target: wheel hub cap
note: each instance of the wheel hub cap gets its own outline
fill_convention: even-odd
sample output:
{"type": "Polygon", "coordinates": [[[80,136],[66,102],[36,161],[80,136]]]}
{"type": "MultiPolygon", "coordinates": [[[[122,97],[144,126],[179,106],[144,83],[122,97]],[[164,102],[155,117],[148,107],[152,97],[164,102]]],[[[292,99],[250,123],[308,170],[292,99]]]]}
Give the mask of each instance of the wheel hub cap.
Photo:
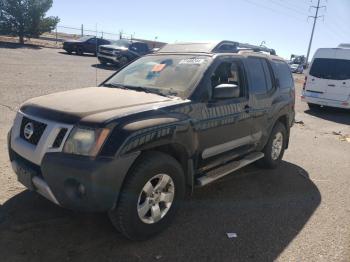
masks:
{"type": "Polygon", "coordinates": [[[277,160],[279,158],[282,151],[283,145],[283,134],[280,132],[276,134],[274,139],[272,143],[272,145],[271,156],[273,160],[277,160]]]}
{"type": "Polygon", "coordinates": [[[157,222],[165,216],[169,210],[173,202],[175,193],[175,188],[174,183],[172,179],[169,175],[163,174],[159,174],[150,179],[144,186],[139,196],[137,209],[139,217],[141,221],[147,224],[152,224],[157,222]]]}

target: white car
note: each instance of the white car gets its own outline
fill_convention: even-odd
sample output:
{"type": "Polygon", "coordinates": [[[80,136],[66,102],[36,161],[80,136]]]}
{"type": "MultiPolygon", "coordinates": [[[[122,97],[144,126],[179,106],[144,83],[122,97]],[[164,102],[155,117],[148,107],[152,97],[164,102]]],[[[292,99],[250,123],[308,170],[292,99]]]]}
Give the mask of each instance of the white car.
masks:
{"type": "Polygon", "coordinates": [[[310,69],[306,75],[302,96],[302,101],[307,102],[311,110],[312,109],[321,106],[326,106],[350,109],[350,48],[341,44],[338,48],[322,48],[317,50],[311,63],[310,69]]]}

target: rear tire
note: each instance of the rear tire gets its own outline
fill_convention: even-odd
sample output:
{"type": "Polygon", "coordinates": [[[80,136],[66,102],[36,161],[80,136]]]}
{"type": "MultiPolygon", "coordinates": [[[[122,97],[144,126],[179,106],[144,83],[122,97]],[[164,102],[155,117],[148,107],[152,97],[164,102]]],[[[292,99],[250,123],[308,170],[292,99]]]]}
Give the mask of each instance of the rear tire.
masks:
{"type": "Polygon", "coordinates": [[[180,165],[175,159],[168,155],[158,152],[148,152],[142,156],[131,170],[123,186],[116,208],[109,212],[109,218],[116,229],[126,237],[132,240],[143,240],[152,237],[169,226],[174,217],[179,205],[183,200],[185,196],[185,180],[183,171],[180,165]]]}
{"type": "Polygon", "coordinates": [[[287,142],[287,133],[286,128],[281,122],[277,122],[271,133],[270,137],[263,151],[265,155],[262,159],[258,161],[258,164],[263,167],[273,169],[278,167],[283,157],[287,142]]]}
{"type": "Polygon", "coordinates": [[[320,106],[316,104],[310,103],[308,103],[308,106],[310,110],[316,110],[320,109],[320,106]]]}

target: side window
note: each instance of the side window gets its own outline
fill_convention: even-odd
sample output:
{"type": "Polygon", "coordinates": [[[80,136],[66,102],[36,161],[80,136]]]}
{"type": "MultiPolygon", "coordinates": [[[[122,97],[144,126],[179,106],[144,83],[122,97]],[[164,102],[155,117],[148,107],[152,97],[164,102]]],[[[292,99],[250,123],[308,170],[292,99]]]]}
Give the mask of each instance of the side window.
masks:
{"type": "Polygon", "coordinates": [[[144,52],[150,51],[149,50],[148,45],[146,44],[141,44],[140,47],[141,47],[140,50],[144,52]]]}
{"type": "Polygon", "coordinates": [[[285,62],[277,60],[273,60],[272,65],[274,73],[279,80],[280,88],[283,89],[289,89],[293,88],[294,82],[291,71],[289,67],[285,62]]]}
{"type": "Polygon", "coordinates": [[[237,62],[221,62],[223,63],[219,64],[214,72],[211,77],[211,83],[212,89],[221,84],[234,84],[239,86],[240,88],[240,97],[242,97],[245,95],[244,84],[242,76],[242,71],[239,63],[237,62]]]}
{"type": "Polygon", "coordinates": [[[88,43],[91,44],[96,44],[96,38],[92,38],[88,40],[88,43]]]}
{"type": "Polygon", "coordinates": [[[273,89],[273,84],[270,68],[267,61],[265,60],[266,59],[262,60],[263,67],[265,74],[266,80],[266,84],[267,90],[268,92],[273,89]]]}
{"type": "MultiPolygon", "coordinates": [[[[249,74],[250,84],[249,82],[250,92],[251,92],[255,94],[266,94],[268,89],[267,79],[266,79],[265,75],[265,71],[263,63],[265,60],[263,59],[250,57],[246,59],[247,66],[247,70],[249,74]]],[[[271,78],[270,81],[271,83],[271,78]]]]}

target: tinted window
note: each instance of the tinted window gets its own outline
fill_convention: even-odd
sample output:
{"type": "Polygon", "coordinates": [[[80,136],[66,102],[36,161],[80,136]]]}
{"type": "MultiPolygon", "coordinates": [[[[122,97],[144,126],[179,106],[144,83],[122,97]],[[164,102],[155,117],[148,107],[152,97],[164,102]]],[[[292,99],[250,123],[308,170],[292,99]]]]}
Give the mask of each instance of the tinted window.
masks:
{"type": "Polygon", "coordinates": [[[310,75],[314,76],[314,77],[327,79],[338,80],[345,80],[350,79],[350,60],[336,59],[330,59],[318,58],[316,59],[315,59],[310,70],[310,75]]]}
{"type": "Polygon", "coordinates": [[[267,85],[266,81],[264,68],[263,64],[264,60],[263,59],[255,58],[248,58],[246,62],[247,62],[247,68],[249,73],[250,81],[250,91],[255,94],[265,94],[267,91],[267,85]]]}
{"type": "Polygon", "coordinates": [[[244,84],[241,77],[242,73],[241,68],[237,62],[221,62],[223,63],[219,64],[211,77],[212,88],[214,88],[219,85],[222,84],[231,84],[238,85],[240,88],[240,97],[242,97],[245,95],[244,84]]]}
{"type": "Polygon", "coordinates": [[[293,88],[294,84],[292,74],[290,68],[287,63],[277,60],[273,60],[272,65],[275,75],[279,80],[280,88],[283,89],[289,89],[293,88]]]}
{"type": "Polygon", "coordinates": [[[265,73],[266,79],[266,83],[267,91],[270,91],[273,87],[272,79],[271,74],[269,67],[269,66],[266,60],[262,60],[263,68],[265,73]]]}
{"type": "Polygon", "coordinates": [[[92,38],[88,40],[88,43],[91,44],[96,44],[96,38],[92,38]]]}

